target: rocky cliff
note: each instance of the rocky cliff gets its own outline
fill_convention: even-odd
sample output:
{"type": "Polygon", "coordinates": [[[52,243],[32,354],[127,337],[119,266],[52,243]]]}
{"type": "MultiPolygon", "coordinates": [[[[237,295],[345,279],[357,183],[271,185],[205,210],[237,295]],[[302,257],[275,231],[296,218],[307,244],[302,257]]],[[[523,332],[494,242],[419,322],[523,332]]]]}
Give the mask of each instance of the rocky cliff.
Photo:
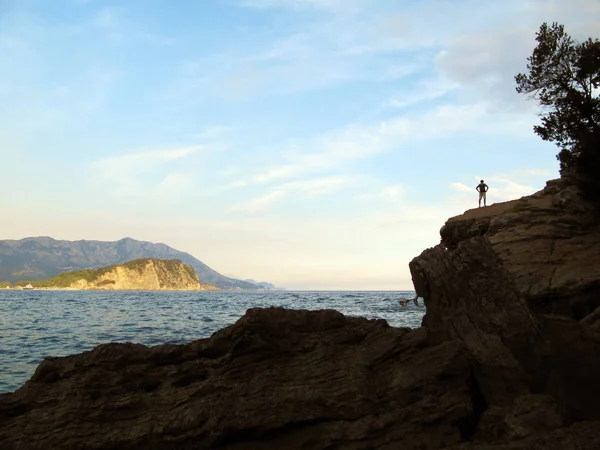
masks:
{"type": "Polygon", "coordinates": [[[128,262],[124,264],[110,266],[94,270],[87,270],[68,272],[47,280],[27,282],[35,288],[68,289],[97,290],[219,290],[213,285],[200,283],[193,267],[184,264],[179,260],[164,260],[145,258],[128,262]]]}
{"type": "Polygon", "coordinates": [[[558,179],[547,182],[546,188],[536,194],[516,200],[468,211],[462,215],[449,219],[441,230],[442,244],[453,250],[458,243],[474,236],[486,236],[502,264],[509,270],[531,309],[539,313],[553,313],[581,319],[600,306],[600,223],[596,207],[581,200],[575,187],[564,180],[558,179]]]}
{"type": "Polygon", "coordinates": [[[0,280],[12,283],[22,280],[43,280],[67,271],[94,269],[142,258],[165,259],[178,259],[193,267],[202,282],[212,284],[222,289],[237,289],[252,290],[264,288],[256,283],[225,277],[188,253],[177,250],[161,243],[154,243],[127,238],[109,242],[105,241],[85,240],[74,241],[56,240],[49,237],[31,237],[19,240],[0,240],[0,280]]]}
{"type": "MultiPolygon", "coordinates": [[[[89,352],[62,358],[46,358],[23,388],[0,396],[0,449],[76,448],[81,449],[370,449],[593,450],[600,448],[600,308],[580,320],[573,319],[571,306],[562,315],[542,313],[534,301],[544,285],[533,292],[524,280],[526,270],[510,266],[507,256],[518,250],[527,255],[526,242],[535,250],[544,233],[525,241],[507,236],[503,244],[492,238],[503,233],[499,224],[478,228],[474,225],[499,220],[519,231],[519,223],[536,221],[526,207],[520,220],[511,205],[496,205],[496,218],[491,209],[466,212],[464,217],[451,220],[442,231],[443,243],[425,251],[409,263],[414,283],[427,308],[422,328],[391,328],[385,321],[346,317],[335,311],[293,311],[280,308],[250,309],[237,323],[207,338],[184,345],[146,346],[133,344],[106,344],[89,352]]],[[[585,299],[597,281],[582,266],[578,285],[546,284],[545,289],[553,289],[552,306],[561,311],[560,294],[567,305],[580,305],[577,292],[585,299]]],[[[572,215],[575,224],[567,231],[590,243],[597,232],[592,218],[585,222],[572,215]]],[[[567,209],[549,204],[542,213],[552,230],[566,220],[567,209]]],[[[556,274],[571,273],[572,260],[565,258],[553,261],[556,274]]],[[[554,193],[545,191],[523,200],[534,203],[544,197],[561,198],[560,188],[554,193]]],[[[584,265],[599,265],[600,254],[590,254],[584,265]]],[[[535,267],[544,266],[541,255],[535,267]]],[[[542,268],[534,273],[542,279],[542,268]]]]}

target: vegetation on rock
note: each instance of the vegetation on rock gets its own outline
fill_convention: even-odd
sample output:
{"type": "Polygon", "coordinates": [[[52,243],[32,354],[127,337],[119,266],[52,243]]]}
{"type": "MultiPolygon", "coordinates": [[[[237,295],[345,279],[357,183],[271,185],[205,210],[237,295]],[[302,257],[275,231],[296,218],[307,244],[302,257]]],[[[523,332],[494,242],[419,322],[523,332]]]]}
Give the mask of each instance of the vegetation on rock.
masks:
{"type": "Polygon", "coordinates": [[[116,284],[116,281],[112,279],[101,279],[104,275],[114,272],[119,268],[125,269],[142,274],[147,268],[149,264],[156,263],[154,268],[165,285],[173,288],[173,280],[167,280],[171,274],[179,279],[179,273],[182,267],[190,282],[197,283],[200,288],[205,289],[218,289],[214,286],[209,284],[200,284],[198,277],[193,267],[183,264],[181,260],[176,259],[170,260],[162,260],[150,258],[142,258],[130,261],[123,264],[116,264],[97,269],[88,269],[66,272],[46,280],[18,281],[15,286],[24,286],[28,284],[35,288],[67,288],[72,287],[77,283],[86,282],[91,285],[95,285],[99,288],[112,284],[116,284]]]}
{"type": "Polygon", "coordinates": [[[550,25],[543,22],[536,37],[537,45],[528,59],[527,69],[528,73],[519,73],[515,78],[517,85],[517,92],[530,95],[537,100],[542,108],[541,125],[534,126],[534,131],[544,140],[553,142],[561,149],[556,158],[560,161],[561,177],[572,177],[586,199],[600,200],[600,95],[600,40],[591,38],[581,43],[576,41],[564,30],[564,26],[557,23],[550,25]]]}
{"type": "Polygon", "coordinates": [[[12,284],[20,280],[46,280],[67,271],[77,271],[87,269],[94,269],[143,258],[166,260],[177,259],[193,267],[200,280],[226,290],[253,290],[267,288],[260,283],[240,280],[224,276],[188,253],[177,250],[166,245],[126,238],[111,242],[90,240],[69,241],[53,239],[49,237],[30,237],[18,240],[0,240],[0,278],[12,284]]]}

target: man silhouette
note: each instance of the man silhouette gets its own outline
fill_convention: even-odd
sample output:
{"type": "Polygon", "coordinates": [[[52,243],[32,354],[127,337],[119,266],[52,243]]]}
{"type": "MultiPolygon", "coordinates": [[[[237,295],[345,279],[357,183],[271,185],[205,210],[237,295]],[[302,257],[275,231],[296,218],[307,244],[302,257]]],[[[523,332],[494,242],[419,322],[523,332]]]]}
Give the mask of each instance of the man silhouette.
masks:
{"type": "Polygon", "coordinates": [[[476,189],[479,193],[479,207],[481,207],[481,201],[483,198],[484,206],[485,208],[486,204],[486,192],[488,191],[489,187],[484,182],[484,180],[480,180],[480,184],[476,187],[476,189]]]}

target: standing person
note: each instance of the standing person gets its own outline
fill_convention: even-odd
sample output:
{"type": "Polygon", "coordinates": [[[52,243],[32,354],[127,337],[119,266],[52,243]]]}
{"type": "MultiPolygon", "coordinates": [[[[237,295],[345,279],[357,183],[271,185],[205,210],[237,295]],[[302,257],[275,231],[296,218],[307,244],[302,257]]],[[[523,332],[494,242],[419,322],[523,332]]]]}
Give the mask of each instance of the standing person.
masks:
{"type": "Polygon", "coordinates": [[[479,193],[479,207],[481,207],[481,201],[483,198],[484,206],[485,208],[486,204],[486,192],[488,191],[489,187],[484,182],[484,180],[480,180],[480,184],[476,187],[476,189],[479,193]]]}

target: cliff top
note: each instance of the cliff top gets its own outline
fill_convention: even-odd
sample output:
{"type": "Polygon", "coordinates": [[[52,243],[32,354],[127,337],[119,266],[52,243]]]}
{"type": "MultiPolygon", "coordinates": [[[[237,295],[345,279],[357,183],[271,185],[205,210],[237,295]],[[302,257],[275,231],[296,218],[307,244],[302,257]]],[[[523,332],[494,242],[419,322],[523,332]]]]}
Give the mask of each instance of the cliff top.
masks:
{"type": "Polygon", "coordinates": [[[469,209],[462,214],[449,218],[446,223],[465,220],[488,218],[502,214],[515,213],[522,211],[537,209],[549,209],[553,208],[552,196],[551,194],[560,189],[560,179],[548,181],[545,188],[531,195],[508,201],[495,203],[485,207],[469,209]]]}
{"type": "Polygon", "coordinates": [[[445,224],[461,221],[488,219],[496,216],[512,214],[529,213],[553,214],[559,216],[572,216],[570,220],[576,220],[583,224],[590,224],[598,220],[597,208],[592,204],[583,200],[578,190],[570,180],[560,178],[547,181],[546,185],[543,189],[528,196],[524,196],[518,199],[493,204],[485,207],[469,209],[462,214],[449,218],[445,224]]]}
{"type": "Polygon", "coordinates": [[[579,319],[589,314],[598,306],[597,295],[600,290],[600,272],[596,263],[600,250],[600,223],[597,206],[582,199],[577,188],[566,179],[549,180],[545,188],[529,196],[480,208],[476,208],[449,219],[440,231],[442,244],[449,249],[456,249],[460,243],[477,236],[486,236],[504,266],[510,271],[533,311],[540,313],[548,313],[564,315],[579,319]]]}

